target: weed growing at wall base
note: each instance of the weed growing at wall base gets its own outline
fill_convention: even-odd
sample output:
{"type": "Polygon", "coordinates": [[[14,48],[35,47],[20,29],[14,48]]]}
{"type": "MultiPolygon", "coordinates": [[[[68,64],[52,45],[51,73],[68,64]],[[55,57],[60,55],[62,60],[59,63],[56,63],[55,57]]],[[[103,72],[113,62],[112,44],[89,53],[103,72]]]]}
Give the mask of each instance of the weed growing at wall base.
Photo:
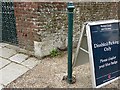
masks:
{"type": "Polygon", "coordinates": [[[53,49],[50,53],[51,58],[52,57],[55,57],[59,55],[59,53],[57,49],[53,49]]]}

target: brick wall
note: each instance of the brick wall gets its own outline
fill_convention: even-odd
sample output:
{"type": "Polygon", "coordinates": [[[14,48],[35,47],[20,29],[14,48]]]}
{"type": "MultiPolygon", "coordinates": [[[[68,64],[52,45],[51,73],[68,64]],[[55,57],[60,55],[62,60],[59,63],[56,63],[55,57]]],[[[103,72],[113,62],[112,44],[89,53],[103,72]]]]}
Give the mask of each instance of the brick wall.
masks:
{"type": "MultiPolygon", "coordinates": [[[[57,12],[57,14],[54,13],[59,10],[60,12],[61,10],[66,8],[66,4],[65,3],[61,3],[53,2],[52,4],[48,2],[45,3],[41,2],[15,2],[14,6],[15,6],[16,25],[17,28],[18,38],[19,43],[20,47],[23,47],[29,50],[33,50],[33,42],[34,40],[41,41],[42,41],[43,37],[45,37],[48,35],[42,35],[44,36],[40,37],[41,36],[36,33],[40,31],[46,32],[47,30],[49,33],[51,33],[58,29],[56,28],[61,28],[61,27],[63,24],[63,22],[60,22],[60,23],[56,20],[62,19],[60,18],[64,18],[63,16],[65,16],[65,18],[66,20],[66,15],[64,14],[60,14],[62,13],[57,12]],[[59,23],[59,27],[57,24],[59,23]]],[[[65,22],[66,24],[66,21],[65,22]]]]}
{"type": "MultiPolygon", "coordinates": [[[[18,38],[19,43],[20,47],[26,48],[28,50],[34,50],[34,41],[40,42],[51,41],[52,39],[53,46],[55,43],[55,47],[64,48],[67,46],[67,29],[68,31],[67,24],[67,3],[65,2],[15,2],[15,9],[16,23],[18,38]]],[[[86,21],[103,20],[114,19],[118,19],[118,3],[116,2],[76,2],[78,3],[73,3],[75,4],[74,17],[74,33],[73,38],[74,46],[76,46],[78,41],[81,27],[82,23],[86,21]]]]}
{"type": "Polygon", "coordinates": [[[39,15],[35,14],[37,7],[37,2],[36,4],[34,3],[27,2],[27,3],[24,2],[20,3],[22,2],[18,3],[20,2],[15,2],[14,7],[15,5],[15,9],[16,23],[17,32],[18,36],[19,46],[24,48],[32,50],[33,46],[34,34],[34,29],[38,28],[36,24],[35,26],[34,23],[33,17],[36,18],[37,18],[37,16],[39,15]],[[33,10],[34,9],[36,10],[33,10]]]}

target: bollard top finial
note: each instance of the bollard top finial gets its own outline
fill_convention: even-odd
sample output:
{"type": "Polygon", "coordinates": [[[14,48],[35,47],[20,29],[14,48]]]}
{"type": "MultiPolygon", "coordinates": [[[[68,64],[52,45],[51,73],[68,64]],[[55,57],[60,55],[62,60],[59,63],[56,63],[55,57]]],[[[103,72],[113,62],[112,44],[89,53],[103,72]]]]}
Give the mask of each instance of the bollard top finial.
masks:
{"type": "Polygon", "coordinates": [[[75,8],[72,1],[71,1],[69,2],[68,3],[67,8],[70,9],[74,9],[75,8]]]}

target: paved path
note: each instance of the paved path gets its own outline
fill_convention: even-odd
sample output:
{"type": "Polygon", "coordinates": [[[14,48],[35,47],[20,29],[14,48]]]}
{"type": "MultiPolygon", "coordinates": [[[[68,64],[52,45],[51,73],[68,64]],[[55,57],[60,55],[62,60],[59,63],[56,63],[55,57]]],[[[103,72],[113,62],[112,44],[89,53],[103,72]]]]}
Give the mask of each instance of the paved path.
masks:
{"type": "Polygon", "coordinates": [[[4,43],[0,43],[0,90],[7,85],[19,77],[25,73],[29,70],[36,66],[40,61],[34,57],[29,57],[29,55],[21,53],[18,53],[15,49],[11,48],[8,48],[9,46],[11,47],[11,45],[4,43]]]}

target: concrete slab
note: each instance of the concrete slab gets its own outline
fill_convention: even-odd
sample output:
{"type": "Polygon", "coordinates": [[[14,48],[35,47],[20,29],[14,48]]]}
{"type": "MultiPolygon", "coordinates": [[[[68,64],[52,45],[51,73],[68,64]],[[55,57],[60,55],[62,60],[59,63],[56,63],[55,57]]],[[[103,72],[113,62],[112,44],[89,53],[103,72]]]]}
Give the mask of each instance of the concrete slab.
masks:
{"type": "Polygon", "coordinates": [[[10,44],[4,43],[0,43],[0,47],[3,47],[8,45],[10,44]]]}
{"type": "Polygon", "coordinates": [[[11,45],[10,44],[6,46],[5,47],[15,50],[19,51],[20,47],[19,46],[11,45]]]}
{"type": "Polygon", "coordinates": [[[0,57],[0,69],[4,67],[5,66],[11,62],[5,59],[0,57]]]}
{"type": "MultiPolygon", "coordinates": [[[[0,80],[2,80],[2,74],[0,74],[0,80]]],[[[0,84],[1,86],[1,82],[0,84]]]]}
{"type": "Polygon", "coordinates": [[[5,87],[4,86],[0,84],[0,90],[1,90],[5,87]]]}
{"type": "Polygon", "coordinates": [[[24,64],[22,65],[26,66],[31,69],[37,65],[38,63],[38,59],[37,59],[33,57],[32,57],[30,58],[29,58],[25,61],[20,64],[24,64]]]}
{"type": "Polygon", "coordinates": [[[16,51],[12,49],[10,49],[3,47],[5,48],[0,48],[0,56],[6,58],[8,58],[17,53],[16,52],[16,51]]]}
{"type": "Polygon", "coordinates": [[[10,60],[15,62],[20,63],[24,61],[28,58],[28,55],[18,53],[18,54],[15,55],[10,58],[10,60]]]}
{"type": "Polygon", "coordinates": [[[0,84],[5,85],[9,84],[10,83],[16,79],[20,76],[22,75],[29,70],[29,69],[23,66],[13,63],[10,64],[4,68],[0,70],[0,75],[2,78],[2,80],[0,80],[0,84]]]}

